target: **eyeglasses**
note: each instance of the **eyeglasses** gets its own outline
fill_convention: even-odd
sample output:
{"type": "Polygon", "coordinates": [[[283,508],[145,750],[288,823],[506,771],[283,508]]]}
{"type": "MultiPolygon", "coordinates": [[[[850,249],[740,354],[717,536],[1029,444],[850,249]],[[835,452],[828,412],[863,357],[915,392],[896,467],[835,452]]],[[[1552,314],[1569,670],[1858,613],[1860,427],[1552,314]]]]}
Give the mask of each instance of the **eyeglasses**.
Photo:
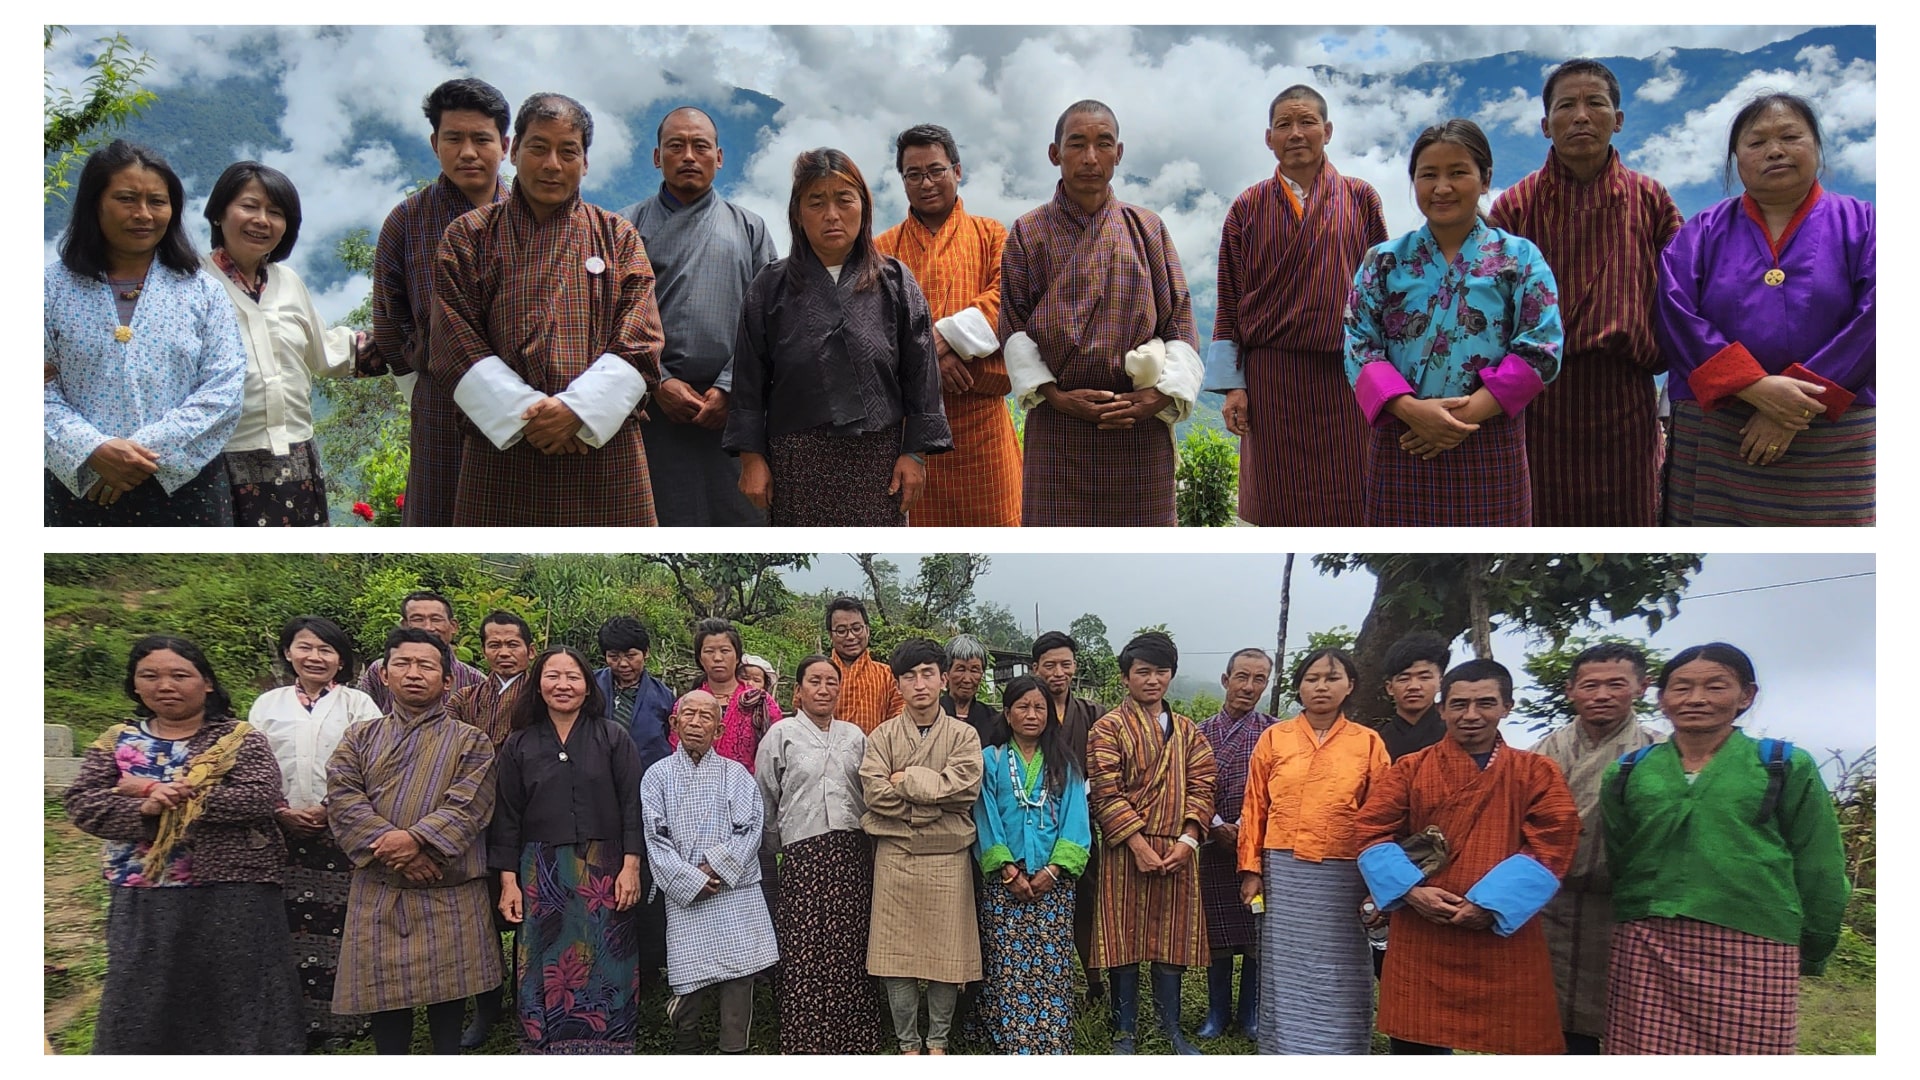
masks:
{"type": "Polygon", "coordinates": [[[946,166],[935,166],[925,170],[911,170],[903,173],[903,179],[908,186],[920,186],[923,182],[931,180],[936,183],[943,181],[952,170],[946,166]]]}
{"type": "Polygon", "coordinates": [[[828,631],[831,637],[853,637],[866,632],[867,628],[863,623],[854,625],[833,628],[828,631]]]}

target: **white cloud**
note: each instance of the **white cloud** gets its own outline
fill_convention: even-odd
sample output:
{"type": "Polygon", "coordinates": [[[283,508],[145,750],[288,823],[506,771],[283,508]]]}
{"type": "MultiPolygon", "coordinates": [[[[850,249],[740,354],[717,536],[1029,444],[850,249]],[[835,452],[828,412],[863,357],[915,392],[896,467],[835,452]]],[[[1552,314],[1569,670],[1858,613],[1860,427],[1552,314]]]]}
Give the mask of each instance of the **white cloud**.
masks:
{"type": "Polygon", "coordinates": [[[1672,100],[1684,85],[1686,81],[1685,73],[1676,69],[1671,69],[1665,73],[1650,79],[1633,91],[1633,98],[1656,104],[1663,104],[1672,100]]]}
{"type": "Polygon", "coordinates": [[[1472,117],[1484,128],[1503,126],[1515,134],[1524,135],[1538,132],[1542,111],[1540,103],[1532,90],[1517,86],[1512,88],[1506,98],[1487,101],[1472,117]]]}

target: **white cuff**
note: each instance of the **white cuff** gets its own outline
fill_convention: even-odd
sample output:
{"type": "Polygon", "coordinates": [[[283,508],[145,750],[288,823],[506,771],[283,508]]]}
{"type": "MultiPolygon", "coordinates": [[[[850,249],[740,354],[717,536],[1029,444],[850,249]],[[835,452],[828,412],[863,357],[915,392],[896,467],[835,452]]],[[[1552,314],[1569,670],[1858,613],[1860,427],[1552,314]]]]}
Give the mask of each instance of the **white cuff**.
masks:
{"type": "Polygon", "coordinates": [[[1166,343],[1166,365],[1156,388],[1174,400],[1157,415],[1171,426],[1183,421],[1192,413],[1203,379],[1203,365],[1196,350],[1182,340],[1176,339],[1166,343]]]}
{"type": "Polygon", "coordinates": [[[420,377],[418,372],[410,372],[403,374],[399,374],[395,376],[396,385],[401,396],[411,408],[413,398],[414,388],[420,377]]]}
{"type": "Polygon", "coordinates": [[[1244,372],[1239,369],[1237,344],[1230,340],[1216,339],[1209,345],[1205,365],[1203,389],[1210,392],[1221,393],[1237,389],[1244,390],[1246,385],[1244,372]]]}
{"type": "Polygon", "coordinates": [[[1139,390],[1158,386],[1166,366],[1167,348],[1164,342],[1156,337],[1129,351],[1124,358],[1124,369],[1130,378],[1134,389],[1139,390]]]}
{"type": "Polygon", "coordinates": [[[954,352],[964,359],[971,360],[990,355],[1000,347],[993,329],[978,308],[966,307],[948,317],[938,320],[935,325],[940,335],[954,352]]]}
{"type": "Polygon", "coordinates": [[[472,366],[456,385],[453,396],[456,404],[498,449],[505,450],[521,440],[526,421],[521,416],[526,410],[546,396],[529,386],[499,356],[488,356],[472,366]]]}
{"type": "Polygon", "coordinates": [[[1031,409],[1042,400],[1039,390],[1041,386],[1058,381],[1042,360],[1038,345],[1022,330],[1014,334],[1004,345],[1004,354],[1013,395],[1022,409],[1031,409]]]}
{"type": "Polygon", "coordinates": [[[578,437],[589,446],[599,449],[615,436],[645,396],[646,386],[644,379],[632,365],[617,355],[609,353],[601,356],[563,391],[555,396],[569,407],[582,422],[583,426],[578,437]]]}

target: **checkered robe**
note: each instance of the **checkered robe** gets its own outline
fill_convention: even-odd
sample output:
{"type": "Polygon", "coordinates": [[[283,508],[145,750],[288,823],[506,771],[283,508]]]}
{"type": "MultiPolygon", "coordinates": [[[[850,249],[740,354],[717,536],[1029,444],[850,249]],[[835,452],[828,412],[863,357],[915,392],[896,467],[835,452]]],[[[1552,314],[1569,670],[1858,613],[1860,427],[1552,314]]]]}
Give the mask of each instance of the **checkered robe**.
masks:
{"type": "Polygon", "coordinates": [[[511,716],[515,703],[528,682],[524,672],[503,690],[497,678],[489,674],[482,683],[454,690],[447,700],[448,712],[456,719],[486,733],[497,754],[510,733],[511,716]]]}
{"type": "MultiPolygon", "coordinates": [[[[1557,766],[1548,758],[1500,743],[1486,770],[1451,738],[1394,762],[1382,783],[1372,786],[1355,822],[1355,839],[1361,852],[1376,844],[1398,841],[1437,825],[1448,841],[1452,859],[1422,883],[1462,896],[1509,856],[1526,853],[1556,877],[1563,877],[1575,855],[1580,829],[1579,813],[1557,766]]],[[[1531,918],[1510,936],[1429,922],[1404,904],[1391,911],[1390,946],[1380,980],[1378,1028],[1389,1036],[1412,1042],[1494,1054],[1561,1054],[1564,1050],[1552,965],[1541,918],[1531,918]]]]}
{"type": "Polygon", "coordinates": [[[1140,874],[1125,841],[1139,833],[1164,853],[1191,821],[1206,831],[1213,817],[1217,765],[1208,742],[1189,718],[1173,713],[1171,735],[1162,734],[1157,716],[1152,718],[1130,700],[1095,722],[1088,736],[1089,804],[1104,851],[1097,865],[1097,921],[1092,963],[1094,967],[1114,967],[1152,961],[1184,966],[1207,964],[1211,956],[1196,856],[1177,874],[1140,874]]]}
{"type": "MultiPolygon", "coordinates": [[[[998,352],[967,362],[975,381],[967,392],[943,391],[943,401],[955,449],[928,460],[926,488],[909,512],[909,526],[1016,526],[1020,524],[1021,455],[1006,400],[1011,388],[1003,356],[998,352]]],[[[990,325],[997,320],[1000,304],[1000,275],[1007,230],[996,220],[967,214],[960,199],[937,235],[913,216],[874,238],[877,249],[904,262],[922,289],[934,320],[944,319],[968,307],[977,308],[990,325]]]]}
{"type": "MultiPolygon", "coordinates": [[[[376,356],[395,374],[420,373],[410,401],[410,461],[403,518],[406,526],[450,526],[463,446],[456,408],[450,396],[427,379],[429,329],[434,306],[433,273],[438,246],[447,226],[475,206],[445,175],[401,203],[387,217],[377,239],[371,296],[371,317],[376,356]]],[[[509,189],[504,181],[496,181],[493,203],[505,198],[509,189]]]]}
{"type": "Polygon", "coordinates": [[[501,955],[488,896],[485,835],[495,804],[494,753],[483,732],[453,720],[441,702],[416,713],[399,704],[390,715],[349,727],[328,764],[328,820],[333,835],[354,866],[333,1001],[335,1014],[362,1014],[460,999],[500,986],[501,955]],[[441,880],[418,886],[374,859],[372,842],[395,828],[408,829],[441,870],[441,880]]]}
{"type": "MultiPolygon", "coordinates": [[[[448,396],[475,365],[495,355],[533,389],[551,395],[563,391],[603,355],[612,354],[632,365],[651,391],[658,386],[663,333],[653,297],[653,275],[637,230],[619,214],[573,199],[544,222],[537,222],[522,197],[518,195],[468,214],[449,226],[442,243],[435,281],[436,305],[430,344],[431,376],[448,396]],[[593,257],[605,264],[600,274],[587,269],[593,257]]],[[[469,526],[653,526],[656,522],[637,409],[610,440],[586,454],[543,454],[524,438],[502,451],[462,417],[466,440],[453,524],[469,526]]]]}
{"type": "MultiPolygon", "coordinates": [[[[1216,768],[1213,814],[1228,823],[1240,823],[1252,752],[1267,728],[1278,722],[1277,718],[1253,708],[1236,720],[1223,709],[1199,726],[1214,756],[1216,768]]],[[[1200,858],[1202,900],[1205,906],[1210,946],[1214,949],[1243,949],[1258,943],[1258,927],[1250,910],[1239,901],[1238,849],[1209,842],[1203,847],[1200,858]]]]}
{"type": "Polygon", "coordinates": [[[759,850],[762,837],[764,803],[754,780],[739,763],[709,750],[697,763],[682,749],[647,770],[641,782],[643,828],[654,887],[666,896],[668,982],[675,995],[683,995],[712,984],[756,973],[779,961],[777,941],[762,889],[759,850]],[[699,897],[709,878],[698,869],[703,862],[724,884],[713,896],[699,897]]]}
{"type": "Polygon", "coordinates": [[[830,659],[841,679],[841,692],[836,711],[837,717],[859,727],[868,736],[882,723],[903,713],[904,702],[889,664],[876,660],[870,650],[849,665],[836,653],[830,653],[830,659]]]}
{"type": "MultiPolygon", "coordinates": [[[[1023,330],[1032,338],[1061,390],[1104,389],[1119,393],[1135,389],[1123,365],[1126,353],[1153,338],[1183,341],[1198,350],[1189,292],[1171,236],[1160,218],[1149,210],[1120,202],[1111,192],[1100,210],[1090,216],[1057,187],[1054,199],[1017,219],[1004,248],[998,335],[1003,342],[1023,330]]],[[[1042,404],[1027,412],[1021,524],[1028,526],[1175,525],[1175,454],[1169,427],[1152,416],[1125,430],[1101,431],[1091,423],[1067,417],[1042,404]]]]}

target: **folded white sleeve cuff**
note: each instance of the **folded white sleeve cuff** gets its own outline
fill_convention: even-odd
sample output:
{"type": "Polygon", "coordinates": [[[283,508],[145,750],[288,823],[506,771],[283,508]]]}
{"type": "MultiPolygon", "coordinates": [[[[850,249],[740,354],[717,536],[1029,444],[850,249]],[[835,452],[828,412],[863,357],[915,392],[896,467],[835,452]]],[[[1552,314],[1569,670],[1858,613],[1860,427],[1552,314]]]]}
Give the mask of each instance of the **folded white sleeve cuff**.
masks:
{"type": "Polygon", "coordinates": [[[1011,387],[1016,400],[1023,409],[1030,409],[1042,400],[1039,392],[1040,386],[1057,381],[1042,359],[1038,345],[1022,330],[1014,334],[1004,345],[1004,355],[1011,387]]]}
{"type": "Polygon", "coordinates": [[[1205,364],[1204,390],[1219,393],[1246,388],[1244,372],[1239,368],[1237,344],[1231,340],[1215,339],[1209,346],[1205,364]]]}
{"type": "Polygon", "coordinates": [[[1166,363],[1156,388],[1173,399],[1158,415],[1170,425],[1183,421],[1191,414],[1201,386],[1203,375],[1203,366],[1196,349],[1181,340],[1176,339],[1166,343],[1166,363]]]}
{"type": "Polygon", "coordinates": [[[410,372],[403,374],[399,374],[395,376],[396,385],[401,396],[411,407],[413,396],[414,388],[420,377],[417,372],[410,372]]]}
{"type": "Polygon", "coordinates": [[[990,355],[999,348],[994,329],[976,307],[966,307],[953,315],[936,321],[936,327],[941,336],[955,353],[968,360],[990,355]]]}
{"type": "Polygon", "coordinates": [[[1164,341],[1156,337],[1127,352],[1123,361],[1123,366],[1132,383],[1133,389],[1138,390],[1158,386],[1166,366],[1167,349],[1164,341]]]}
{"type": "Polygon", "coordinates": [[[521,414],[546,396],[528,385],[497,356],[488,356],[472,366],[456,385],[453,396],[456,404],[498,449],[506,450],[520,440],[526,423],[521,414]]]}
{"type": "Polygon", "coordinates": [[[568,406],[584,424],[578,437],[590,447],[600,448],[615,436],[645,396],[646,386],[644,379],[632,365],[617,355],[609,353],[603,355],[556,397],[568,406]]]}

